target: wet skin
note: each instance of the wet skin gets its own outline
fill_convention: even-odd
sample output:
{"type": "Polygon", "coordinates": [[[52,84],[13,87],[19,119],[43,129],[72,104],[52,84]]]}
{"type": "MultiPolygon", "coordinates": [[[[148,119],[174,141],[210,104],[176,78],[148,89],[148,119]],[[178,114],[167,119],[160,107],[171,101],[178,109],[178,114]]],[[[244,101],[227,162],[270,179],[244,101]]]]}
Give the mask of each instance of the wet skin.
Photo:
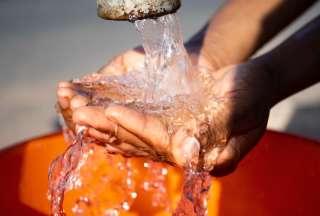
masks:
{"type": "MultiPolygon", "coordinates": [[[[185,154],[190,154],[189,158],[197,159],[197,155],[193,153],[200,150],[192,142],[198,128],[180,128],[171,136],[167,133],[167,128],[156,117],[144,114],[120,105],[112,105],[106,108],[87,106],[91,99],[75,91],[75,86],[68,82],[60,82],[57,90],[58,98],[61,109],[65,110],[65,118],[70,120],[69,125],[79,124],[89,126],[88,134],[104,144],[109,151],[130,156],[146,156],[156,159],[159,154],[168,161],[179,166],[186,166],[188,162],[185,154]],[[184,145],[190,145],[185,153],[181,150],[184,145]]],[[[218,135],[217,139],[223,147],[217,160],[214,156],[215,152],[209,152],[204,155],[206,169],[211,169],[214,165],[216,175],[222,175],[235,169],[238,162],[262,136],[266,126],[269,111],[268,96],[262,91],[257,91],[257,86],[265,85],[265,88],[269,88],[268,84],[269,74],[257,63],[251,62],[246,64],[230,66],[213,72],[217,82],[213,91],[216,97],[223,99],[217,106],[213,117],[215,125],[209,125],[218,135]],[[260,103],[261,98],[265,98],[266,103],[260,103]],[[261,76],[265,77],[261,83],[261,76]]],[[[130,51],[117,57],[106,66],[102,68],[99,72],[107,75],[133,68],[143,60],[143,54],[135,51],[130,51]]],[[[193,54],[194,61],[204,67],[213,68],[217,66],[208,65],[206,60],[198,55],[193,54]]]]}
{"type": "MultiPolygon", "coordinates": [[[[320,81],[320,63],[319,59],[320,53],[320,17],[316,18],[286,41],[270,52],[255,59],[247,60],[254,52],[312,4],[313,0],[300,1],[296,0],[289,1],[275,0],[267,1],[245,0],[231,0],[211,19],[209,24],[187,43],[187,48],[192,57],[194,63],[212,70],[217,81],[213,91],[216,97],[222,99],[217,106],[217,110],[212,117],[215,123],[209,126],[219,135],[217,139],[222,146],[221,151],[217,159],[213,158],[215,152],[207,152],[205,156],[205,166],[209,169],[213,167],[211,174],[215,176],[223,176],[234,171],[238,163],[257,143],[265,130],[270,108],[283,99],[295,93],[320,81]]],[[[117,105],[110,106],[106,108],[85,106],[90,102],[90,98],[76,92],[74,86],[68,82],[60,82],[57,91],[59,106],[69,126],[73,128],[75,124],[85,125],[89,127],[88,135],[95,138],[99,144],[103,144],[111,152],[118,153],[129,156],[147,156],[155,159],[156,155],[162,155],[166,161],[182,166],[186,165],[185,155],[181,153],[181,147],[189,143],[186,153],[193,157],[197,146],[191,138],[198,128],[180,128],[170,137],[165,127],[157,118],[143,114],[125,107],[117,105]]],[[[108,75],[118,75],[133,68],[143,61],[143,54],[135,50],[131,50],[117,57],[98,71],[108,75]]]]}

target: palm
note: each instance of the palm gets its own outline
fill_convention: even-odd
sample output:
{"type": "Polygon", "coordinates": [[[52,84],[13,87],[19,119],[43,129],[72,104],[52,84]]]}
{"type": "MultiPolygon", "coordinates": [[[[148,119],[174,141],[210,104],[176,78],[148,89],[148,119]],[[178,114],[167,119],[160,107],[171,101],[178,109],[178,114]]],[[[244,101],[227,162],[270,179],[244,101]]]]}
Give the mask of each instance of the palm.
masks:
{"type": "MultiPolygon", "coordinates": [[[[182,128],[170,137],[165,126],[155,117],[146,115],[122,106],[111,106],[106,109],[99,107],[92,107],[84,106],[89,100],[78,95],[74,92],[66,98],[66,89],[72,89],[69,84],[66,88],[64,83],[58,90],[59,103],[69,101],[69,107],[62,110],[68,110],[64,112],[64,119],[69,120],[69,125],[76,123],[90,126],[89,131],[89,135],[95,138],[99,143],[103,143],[109,151],[122,154],[129,156],[146,156],[155,159],[159,159],[182,166],[186,166],[187,160],[194,160],[198,155],[199,147],[197,142],[182,128]]],[[[247,153],[260,137],[265,127],[268,114],[267,110],[263,105],[259,107],[254,98],[259,97],[259,92],[256,96],[251,94],[256,90],[255,86],[259,85],[249,69],[245,67],[241,68],[234,66],[216,72],[217,80],[216,86],[212,90],[219,102],[213,115],[214,122],[211,126],[216,135],[214,142],[224,147],[217,161],[216,157],[211,157],[212,153],[208,151],[205,163],[207,167],[213,167],[215,164],[218,175],[220,166],[222,173],[234,168],[240,157],[247,153]]],[[[111,63],[101,69],[100,72],[109,75],[121,75],[143,63],[143,56],[142,52],[130,51],[113,60],[111,63]]],[[[194,59],[197,59],[198,55],[193,55],[194,59]]]]}
{"type": "Polygon", "coordinates": [[[215,112],[213,118],[215,123],[212,127],[219,136],[219,140],[225,144],[224,148],[216,162],[216,170],[214,170],[214,175],[224,175],[234,170],[239,160],[245,156],[258,141],[264,132],[267,122],[269,114],[269,96],[267,95],[265,90],[268,77],[267,73],[249,62],[245,64],[227,67],[217,72],[218,79],[213,91],[216,96],[220,101],[217,106],[217,112],[215,112]]]}

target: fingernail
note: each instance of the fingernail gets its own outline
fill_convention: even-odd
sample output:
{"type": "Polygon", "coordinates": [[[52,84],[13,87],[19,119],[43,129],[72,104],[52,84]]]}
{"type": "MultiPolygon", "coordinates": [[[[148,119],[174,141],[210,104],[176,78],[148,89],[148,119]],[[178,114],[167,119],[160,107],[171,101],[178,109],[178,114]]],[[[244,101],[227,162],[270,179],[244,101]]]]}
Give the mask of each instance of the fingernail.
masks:
{"type": "Polygon", "coordinates": [[[181,149],[185,163],[188,167],[193,167],[197,165],[199,156],[200,148],[200,144],[198,140],[194,137],[188,137],[183,141],[183,146],[182,144],[181,149]]]}

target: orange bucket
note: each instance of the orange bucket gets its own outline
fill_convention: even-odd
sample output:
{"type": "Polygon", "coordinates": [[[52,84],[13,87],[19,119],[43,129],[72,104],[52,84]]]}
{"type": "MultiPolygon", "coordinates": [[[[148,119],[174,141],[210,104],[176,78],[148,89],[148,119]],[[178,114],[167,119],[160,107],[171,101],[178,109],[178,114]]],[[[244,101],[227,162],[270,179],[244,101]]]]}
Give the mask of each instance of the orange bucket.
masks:
{"type": "MultiPolygon", "coordinates": [[[[213,179],[213,184],[208,204],[210,216],[256,215],[260,216],[295,215],[311,216],[320,215],[320,143],[290,135],[268,131],[258,145],[240,164],[236,172],[226,177],[213,179]]],[[[24,142],[0,152],[0,186],[1,190],[0,199],[0,215],[36,216],[49,215],[49,203],[46,197],[47,189],[47,175],[49,164],[55,157],[63,152],[66,146],[60,133],[47,136],[24,142]]],[[[133,211],[122,215],[134,215],[151,216],[170,215],[160,210],[149,206],[150,198],[147,193],[140,195],[133,207],[133,211]]],[[[181,173],[173,168],[169,168],[167,189],[172,199],[177,201],[181,188],[181,173]]],[[[97,150],[91,162],[93,162],[91,174],[87,176],[89,182],[94,184],[101,176],[105,170],[110,169],[97,150]]],[[[67,192],[64,205],[67,215],[71,215],[71,210],[74,199],[89,189],[93,190],[96,186],[92,185],[80,190],[67,192]]],[[[110,185],[103,188],[99,188],[98,199],[116,199],[115,194],[107,192],[114,187],[110,185]]],[[[95,209],[91,209],[87,215],[99,215],[95,209]]],[[[141,161],[137,160],[137,168],[141,161]]]]}

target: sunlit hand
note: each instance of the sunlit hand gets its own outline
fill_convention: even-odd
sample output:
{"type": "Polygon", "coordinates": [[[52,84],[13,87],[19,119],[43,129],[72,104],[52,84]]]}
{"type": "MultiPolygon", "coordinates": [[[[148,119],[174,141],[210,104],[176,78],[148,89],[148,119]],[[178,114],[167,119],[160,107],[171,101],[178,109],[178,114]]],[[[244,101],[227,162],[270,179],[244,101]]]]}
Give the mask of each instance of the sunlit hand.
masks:
{"type": "MultiPolygon", "coordinates": [[[[75,92],[72,84],[63,82],[59,84],[58,95],[60,107],[64,110],[64,116],[68,121],[71,128],[74,123],[89,126],[88,134],[104,145],[111,152],[118,153],[129,156],[147,156],[155,159],[159,159],[183,166],[198,156],[199,145],[193,137],[192,131],[182,128],[170,137],[164,125],[156,118],[119,105],[112,105],[107,108],[84,106],[90,101],[87,97],[75,92]]],[[[268,84],[269,76],[259,64],[251,63],[229,67],[214,72],[217,79],[216,87],[212,90],[219,102],[212,118],[214,123],[210,127],[217,134],[215,138],[222,150],[218,158],[212,157],[216,152],[206,152],[205,159],[206,167],[215,167],[212,173],[214,175],[224,175],[233,171],[242,157],[256,144],[265,129],[269,111],[268,100],[268,84]]],[[[140,52],[129,51],[114,60],[99,72],[114,75],[120,71],[127,71],[143,61],[143,56],[140,52]]],[[[207,62],[202,59],[202,66],[207,62]]]]}
{"type": "MultiPolygon", "coordinates": [[[[216,72],[218,80],[213,90],[216,98],[220,99],[217,106],[217,110],[213,116],[213,129],[219,137],[218,141],[225,140],[225,145],[217,160],[215,162],[215,167],[211,174],[215,176],[223,176],[234,171],[240,161],[258,142],[264,133],[267,123],[271,106],[271,102],[274,89],[274,82],[273,78],[259,60],[253,60],[243,64],[226,67],[216,72]]],[[[208,163],[212,163],[209,158],[208,163]]]]}
{"type": "MultiPolygon", "coordinates": [[[[181,143],[190,143],[190,145],[199,145],[195,139],[191,137],[183,130],[178,131],[174,136],[169,136],[167,129],[158,119],[152,116],[144,115],[136,111],[123,106],[111,105],[105,109],[101,107],[86,106],[90,101],[90,97],[85,92],[81,92],[81,88],[69,82],[60,82],[57,91],[59,108],[69,128],[74,129],[76,124],[85,125],[90,126],[88,130],[89,136],[93,137],[101,144],[106,145],[108,152],[120,153],[127,156],[147,156],[153,159],[162,160],[170,163],[174,163],[183,166],[186,162],[185,154],[181,150],[181,143]]],[[[144,62],[144,54],[138,49],[127,52],[117,57],[104,67],[100,69],[99,73],[112,76],[117,75],[121,76],[122,74],[140,67],[144,62]]],[[[190,158],[198,158],[190,152],[190,148],[198,151],[194,154],[198,154],[199,146],[195,148],[186,146],[186,150],[190,158]]]]}

